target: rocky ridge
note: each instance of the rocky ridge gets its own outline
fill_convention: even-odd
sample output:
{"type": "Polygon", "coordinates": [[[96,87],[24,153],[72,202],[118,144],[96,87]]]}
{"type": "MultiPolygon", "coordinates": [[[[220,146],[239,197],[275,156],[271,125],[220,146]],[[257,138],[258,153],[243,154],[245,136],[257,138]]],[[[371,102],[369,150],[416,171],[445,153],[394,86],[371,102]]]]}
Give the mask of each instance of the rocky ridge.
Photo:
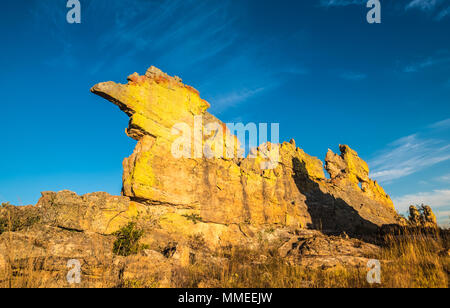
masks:
{"type": "MultiPolygon", "coordinates": [[[[255,157],[240,157],[240,145],[235,135],[219,120],[207,112],[209,105],[194,88],[183,84],[179,77],[171,77],[152,66],[143,76],[133,73],[125,85],[112,82],[99,83],[90,90],[115,104],[131,118],[126,134],[138,142],[132,155],[124,159],[122,196],[114,196],[101,192],[80,196],[70,191],[44,192],[36,206],[18,207],[7,205],[0,207],[0,283],[12,279],[30,279],[33,271],[39,271],[49,286],[71,286],[66,282],[67,260],[80,259],[83,278],[82,286],[127,286],[124,282],[150,281],[150,286],[173,286],[173,274],[177,269],[201,262],[216,264],[223,262],[223,252],[233,247],[243,247],[257,251],[268,245],[288,262],[309,267],[364,266],[369,258],[378,252],[378,247],[358,239],[361,235],[375,232],[383,226],[404,225],[406,221],[397,215],[391,200],[378,183],[369,178],[369,167],[350,146],[340,145],[340,155],[329,150],[323,163],[297,147],[294,140],[279,145],[278,162],[273,169],[264,168],[275,145],[268,143],[255,149],[255,157]],[[192,128],[200,115],[202,120],[200,130],[207,131],[208,123],[218,123],[222,130],[223,155],[219,158],[196,157],[193,147],[187,157],[173,157],[172,146],[179,134],[171,128],[178,123],[185,123],[192,128]],[[142,230],[137,254],[122,256],[114,252],[119,232],[131,224],[142,230]]],[[[433,215],[430,208],[423,208],[422,212],[411,211],[410,223],[416,226],[422,224],[432,225],[433,215]]],[[[202,148],[211,136],[193,132],[192,141],[200,137],[202,148]]]]}

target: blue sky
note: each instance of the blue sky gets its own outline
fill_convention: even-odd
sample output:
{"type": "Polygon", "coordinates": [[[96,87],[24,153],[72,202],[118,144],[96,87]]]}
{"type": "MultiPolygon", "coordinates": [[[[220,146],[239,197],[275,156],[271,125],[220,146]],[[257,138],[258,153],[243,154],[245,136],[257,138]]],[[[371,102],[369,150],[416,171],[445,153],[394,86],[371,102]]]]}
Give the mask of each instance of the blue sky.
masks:
{"type": "Polygon", "coordinates": [[[122,160],[132,152],[135,142],[123,134],[129,118],[114,106],[89,92],[90,86],[102,81],[126,82],[126,76],[136,71],[142,74],[152,64],[172,75],[177,75],[200,91],[202,97],[212,104],[210,111],[225,122],[280,122],[280,140],[293,139],[308,153],[323,159],[328,148],[338,151],[338,144],[349,144],[370,164],[372,177],[379,180],[394,200],[400,212],[404,213],[409,203],[430,203],[437,213],[442,224],[449,224],[450,205],[450,0],[382,0],[382,24],[366,23],[366,0],[265,1],[261,0],[159,1],[130,0],[126,1],[82,0],[82,24],[66,23],[66,0],[31,1],[19,0],[3,2],[0,14],[0,60],[1,102],[0,201],[9,201],[14,204],[35,204],[41,191],[69,189],[81,194],[96,191],[120,194],[122,160]]]}

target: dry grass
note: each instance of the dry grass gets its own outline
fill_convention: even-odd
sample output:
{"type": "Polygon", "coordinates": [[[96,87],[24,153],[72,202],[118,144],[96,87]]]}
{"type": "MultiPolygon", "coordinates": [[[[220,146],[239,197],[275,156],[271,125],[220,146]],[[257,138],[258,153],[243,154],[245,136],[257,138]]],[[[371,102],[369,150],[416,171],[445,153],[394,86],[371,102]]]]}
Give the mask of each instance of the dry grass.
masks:
{"type": "MultiPolygon", "coordinates": [[[[380,255],[372,257],[381,260],[381,284],[368,284],[366,280],[367,269],[337,267],[329,269],[310,269],[289,263],[280,257],[275,249],[266,248],[256,251],[238,247],[212,255],[186,267],[174,267],[170,279],[170,287],[194,288],[201,287],[234,288],[362,288],[378,287],[423,288],[449,288],[450,257],[441,253],[450,248],[449,230],[427,233],[415,230],[403,232],[402,235],[387,235],[380,255]]],[[[46,258],[36,259],[28,258],[18,267],[16,262],[6,260],[7,266],[0,270],[0,288],[68,287],[65,277],[67,271],[48,271],[48,264],[55,264],[55,260],[46,258]]],[[[95,283],[88,285],[98,287],[159,287],[159,282],[153,281],[125,280],[116,274],[117,270],[110,260],[102,259],[107,252],[97,250],[92,257],[97,259],[100,268],[90,267],[85,274],[89,274],[95,283]]],[[[10,254],[6,259],[14,259],[14,246],[7,246],[10,254]]],[[[61,262],[59,269],[65,268],[65,264],[61,262]]],[[[92,242],[94,246],[101,247],[102,245],[92,242]]]]}
{"type": "Polygon", "coordinates": [[[197,287],[208,288],[307,288],[334,287],[366,287],[365,274],[362,269],[358,268],[351,269],[339,268],[334,268],[330,270],[314,269],[308,269],[301,266],[292,265],[281,258],[277,256],[269,256],[264,262],[258,261],[259,257],[255,255],[253,251],[238,248],[233,250],[232,254],[220,264],[197,264],[184,268],[180,268],[174,273],[173,280],[174,287],[197,288],[197,287]]]}
{"type": "Polygon", "coordinates": [[[380,255],[371,257],[381,260],[381,284],[369,284],[366,279],[367,273],[367,268],[350,268],[338,267],[327,269],[310,269],[288,263],[271,250],[255,252],[236,247],[221,265],[213,264],[197,264],[178,270],[174,277],[174,287],[184,287],[255,288],[367,288],[373,287],[396,288],[449,288],[450,256],[442,254],[450,247],[449,230],[427,232],[403,230],[401,235],[386,235],[380,255]],[[259,256],[263,253],[268,258],[262,263],[259,256]]]}
{"type": "Polygon", "coordinates": [[[386,246],[382,251],[380,259],[388,261],[384,264],[385,276],[383,286],[386,287],[411,288],[449,288],[450,262],[450,258],[447,251],[450,247],[450,230],[429,230],[425,232],[418,230],[413,231],[407,231],[401,235],[388,235],[386,239],[386,246]]]}

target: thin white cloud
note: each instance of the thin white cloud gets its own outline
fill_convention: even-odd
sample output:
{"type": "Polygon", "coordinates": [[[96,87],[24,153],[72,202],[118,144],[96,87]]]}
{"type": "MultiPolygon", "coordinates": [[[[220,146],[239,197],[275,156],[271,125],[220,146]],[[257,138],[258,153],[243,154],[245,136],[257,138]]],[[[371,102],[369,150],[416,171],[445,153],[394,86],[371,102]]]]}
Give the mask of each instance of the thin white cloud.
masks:
{"type": "Polygon", "coordinates": [[[447,141],[427,137],[423,137],[419,134],[415,134],[399,139],[392,143],[374,159],[368,163],[373,169],[372,177],[381,182],[389,182],[412,174],[445,161],[450,160],[450,146],[447,141]]]}
{"type": "Polygon", "coordinates": [[[297,75],[307,75],[309,72],[309,70],[305,68],[299,67],[292,67],[284,70],[280,70],[280,73],[283,73],[297,75]]]}
{"type": "Polygon", "coordinates": [[[443,190],[435,190],[428,192],[421,192],[413,194],[409,194],[393,198],[394,203],[399,211],[407,211],[410,205],[417,205],[424,204],[432,206],[433,209],[437,209],[446,207],[450,206],[450,189],[445,189],[443,190]]]}
{"type": "Polygon", "coordinates": [[[406,11],[415,10],[419,10],[427,13],[430,15],[435,16],[433,20],[440,21],[446,17],[450,15],[450,7],[445,7],[442,0],[413,0],[406,5],[405,8],[406,11]]]}
{"type": "Polygon", "coordinates": [[[212,101],[217,108],[219,112],[225,108],[227,108],[235,106],[246,101],[252,97],[264,91],[266,89],[264,88],[256,88],[258,89],[254,89],[250,90],[248,89],[243,89],[238,91],[234,91],[223,95],[218,97],[212,101]]]}
{"type": "MultiPolygon", "coordinates": [[[[116,4],[118,13],[113,27],[106,35],[102,35],[99,40],[101,50],[115,50],[122,49],[126,50],[123,58],[132,58],[139,54],[148,53],[153,54],[153,63],[166,63],[174,59],[182,59],[177,68],[181,71],[202,61],[212,58],[235,42],[237,34],[232,25],[234,20],[227,10],[230,1],[223,1],[213,7],[207,2],[197,3],[185,0],[172,0],[164,3],[152,2],[145,2],[145,7],[135,12],[128,3],[120,1],[116,4]]],[[[98,69],[115,62],[110,59],[105,59],[98,69]]],[[[134,7],[142,7],[137,3],[134,7]]]]}
{"type": "MultiPolygon", "coordinates": [[[[371,177],[381,182],[388,183],[434,166],[440,163],[450,160],[450,143],[446,134],[441,134],[446,130],[450,130],[450,119],[446,119],[427,126],[419,133],[413,134],[399,139],[390,144],[373,159],[369,164],[373,170],[371,177]]],[[[435,189],[433,190],[393,197],[394,204],[400,213],[406,213],[410,205],[426,204],[431,206],[437,217],[439,225],[449,225],[449,216],[444,213],[450,210],[450,189],[435,189]]],[[[450,183],[450,174],[445,174],[429,179],[435,183],[439,182],[442,183],[450,183]]],[[[425,185],[432,185],[426,181],[425,185]]]]}
{"type": "MultiPolygon", "coordinates": [[[[276,74],[283,73],[283,69],[274,70],[259,64],[268,55],[263,52],[270,49],[266,47],[278,44],[278,38],[267,37],[266,41],[255,44],[247,39],[243,40],[242,32],[237,31],[235,20],[239,17],[229,11],[230,0],[222,1],[216,4],[212,4],[207,1],[197,3],[191,0],[172,0],[167,3],[151,2],[145,2],[147,9],[141,9],[136,11],[128,9],[128,3],[120,1],[114,5],[119,6],[119,13],[116,18],[113,28],[98,39],[102,50],[124,50],[123,59],[131,59],[144,56],[152,60],[151,64],[160,66],[170,74],[170,66],[184,79],[183,73],[196,70],[209,60],[215,63],[208,65],[208,74],[199,78],[195,86],[202,94],[206,93],[210,97],[205,97],[212,105],[211,111],[217,114],[231,107],[245,102],[260,93],[276,86],[279,78],[276,74]],[[232,73],[240,77],[229,79],[232,73]],[[217,55],[226,52],[225,58],[217,55]],[[216,84],[222,84],[221,88],[217,90],[216,84]],[[239,48],[233,48],[238,42],[239,48]],[[220,57],[220,62],[216,61],[220,57]]],[[[110,67],[116,63],[105,51],[105,56],[94,68],[94,72],[110,67]]],[[[285,73],[300,75],[307,74],[307,70],[301,67],[291,68],[285,73]]],[[[191,82],[186,79],[186,83],[191,82]]]]}
{"type": "Polygon", "coordinates": [[[415,73],[425,69],[433,66],[446,64],[450,63],[450,56],[447,54],[444,55],[428,57],[419,61],[418,62],[407,65],[403,70],[403,72],[408,73],[415,73]]]}
{"type": "MultiPolygon", "coordinates": [[[[418,10],[426,13],[430,16],[435,16],[433,20],[440,21],[450,15],[450,7],[444,8],[444,0],[410,0],[406,1],[406,5],[401,3],[401,11],[411,11],[418,10]]],[[[327,8],[334,7],[342,7],[354,5],[363,5],[365,6],[368,2],[368,0],[320,0],[319,6],[327,8]]],[[[396,8],[397,13],[400,13],[396,8]]]]}
{"type": "Polygon", "coordinates": [[[446,119],[429,125],[429,128],[434,129],[445,129],[450,128],[450,118],[446,119]]]}
{"type": "Polygon", "coordinates": [[[424,11],[429,11],[434,10],[439,3],[441,1],[435,0],[414,0],[407,4],[404,10],[417,9],[424,11]]]}
{"type": "Polygon", "coordinates": [[[408,209],[410,205],[418,205],[423,204],[430,205],[437,217],[439,224],[444,225],[448,225],[449,221],[450,205],[450,192],[449,188],[444,190],[435,190],[428,192],[421,192],[413,194],[409,194],[392,198],[397,210],[401,213],[407,213],[408,209]]]}
{"type": "Polygon", "coordinates": [[[367,75],[362,73],[354,72],[343,72],[340,76],[342,79],[354,81],[359,81],[367,78],[367,75]]]}
{"type": "Polygon", "coordinates": [[[321,0],[319,4],[323,7],[335,7],[342,6],[357,5],[361,5],[366,4],[368,0],[321,0]]]}
{"type": "Polygon", "coordinates": [[[439,182],[450,183],[450,174],[447,174],[445,175],[440,176],[436,178],[434,179],[439,182]]]}
{"type": "Polygon", "coordinates": [[[443,19],[448,16],[450,16],[450,7],[446,7],[448,8],[442,10],[436,17],[435,19],[438,21],[442,20],[443,19]]]}
{"type": "Polygon", "coordinates": [[[405,67],[403,71],[407,73],[411,73],[418,72],[418,71],[427,67],[433,66],[436,62],[436,60],[430,57],[417,63],[411,64],[405,67]]]}

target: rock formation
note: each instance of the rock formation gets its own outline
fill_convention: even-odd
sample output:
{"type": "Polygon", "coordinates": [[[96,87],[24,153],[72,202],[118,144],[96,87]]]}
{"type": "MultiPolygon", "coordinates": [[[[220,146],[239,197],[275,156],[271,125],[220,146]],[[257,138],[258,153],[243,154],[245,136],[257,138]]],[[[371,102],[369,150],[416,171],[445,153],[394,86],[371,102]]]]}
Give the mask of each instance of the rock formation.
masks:
{"type": "MultiPolygon", "coordinates": [[[[112,196],[101,191],[80,196],[70,191],[44,192],[36,206],[16,207],[9,205],[0,205],[0,286],[71,286],[66,278],[68,260],[79,260],[82,272],[82,287],[177,286],[177,274],[189,265],[225,267],[231,248],[243,249],[257,255],[251,264],[260,264],[275,252],[285,261],[309,268],[333,268],[339,265],[364,268],[369,258],[380,253],[380,248],[356,238],[363,233],[375,231],[384,226],[397,226],[404,223],[395,211],[391,199],[377,183],[369,178],[369,168],[356,152],[346,145],[340,145],[340,156],[329,150],[325,159],[325,169],[331,177],[325,176],[323,163],[297,147],[294,140],[280,144],[264,143],[244,158],[237,138],[228,127],[206,111],[209,106],[194,88],[184,85],[179,77],[171,77],[152,66],[143,77],[134,72],[125,85],[108,82],[97,84],[91,91],[118,105],[130,118],[127,135],[139,141],[132,155],[124,160],[122,196],[112,196]],[[131,226],[136,226],[139,237],[133,244],[137,248],[134,255],[121,254],[114,248],[131,240],[122,233],[131,226]],[[187,130],[187,139],[195,146],[177,143],[187,130]]],[[[411,209],[410,225],[429,226],[437,220],[427,206],[411,209]]]]}
{"type": "Polygon", "coordinates": [[[436,228],[437,226],[437,222],[435,214],[432,211],[431,207],[427,205],[422,205],[418,207],[411,205],[409,208],[409,224],[414,227],[431,228],[436,228]]]}
{"type": "Polygon", "coordinates": [[[239,157],[240,146],[235,135],[219,120],[207,112],[209,103],[200,98],[198,91],[182,83],[180,78],[169,76],[152,66],[142,77],[135,73],[128,77],[128,84],[119,84],[112,82],[99,83],[92,88],[92,92],[105,98],[115,104],[130,117],[127,135],[139,141],[133,154],[124,160],[123,195],[146,205],[164,205],[187,210],[200,217],[202,221],[225,225],[245,223],[256,226],[271,224],[290,226],[318,228],[329,231],[351,231],[372,230],[384,224],[395,224],[398,220],[391,199],[377,183],[369,178],[369,167],[349,146],[340,146],[341,156],[329,151],[326,157],[326,169],[330,175],[330,181],[325,177],[323,165],[319,159],[312,157],[296,146],[294,141],[282,143],[278,148],[278,162],[273,169],[264,168],[264,163],[270,162],[270,155],[264,155],[264,151],[274,146],[269,143],[260,146],[253,157],[239,157]],[[188,154],[178,158],[173,155],[173,145],[179,136],[179,130],[175,129],[181,122],[194,129],[190,139],[193,144],[200,139],[200,156],[194,147],[187,149],[188,154]],[[208,125],[218,123],[222,130],[220,140],[224,146],[221,155],[206,159],[201,152],[208,139],[208,125]],[[201,118],[202,123],[196,127],[196,119],[201,118]]]}

